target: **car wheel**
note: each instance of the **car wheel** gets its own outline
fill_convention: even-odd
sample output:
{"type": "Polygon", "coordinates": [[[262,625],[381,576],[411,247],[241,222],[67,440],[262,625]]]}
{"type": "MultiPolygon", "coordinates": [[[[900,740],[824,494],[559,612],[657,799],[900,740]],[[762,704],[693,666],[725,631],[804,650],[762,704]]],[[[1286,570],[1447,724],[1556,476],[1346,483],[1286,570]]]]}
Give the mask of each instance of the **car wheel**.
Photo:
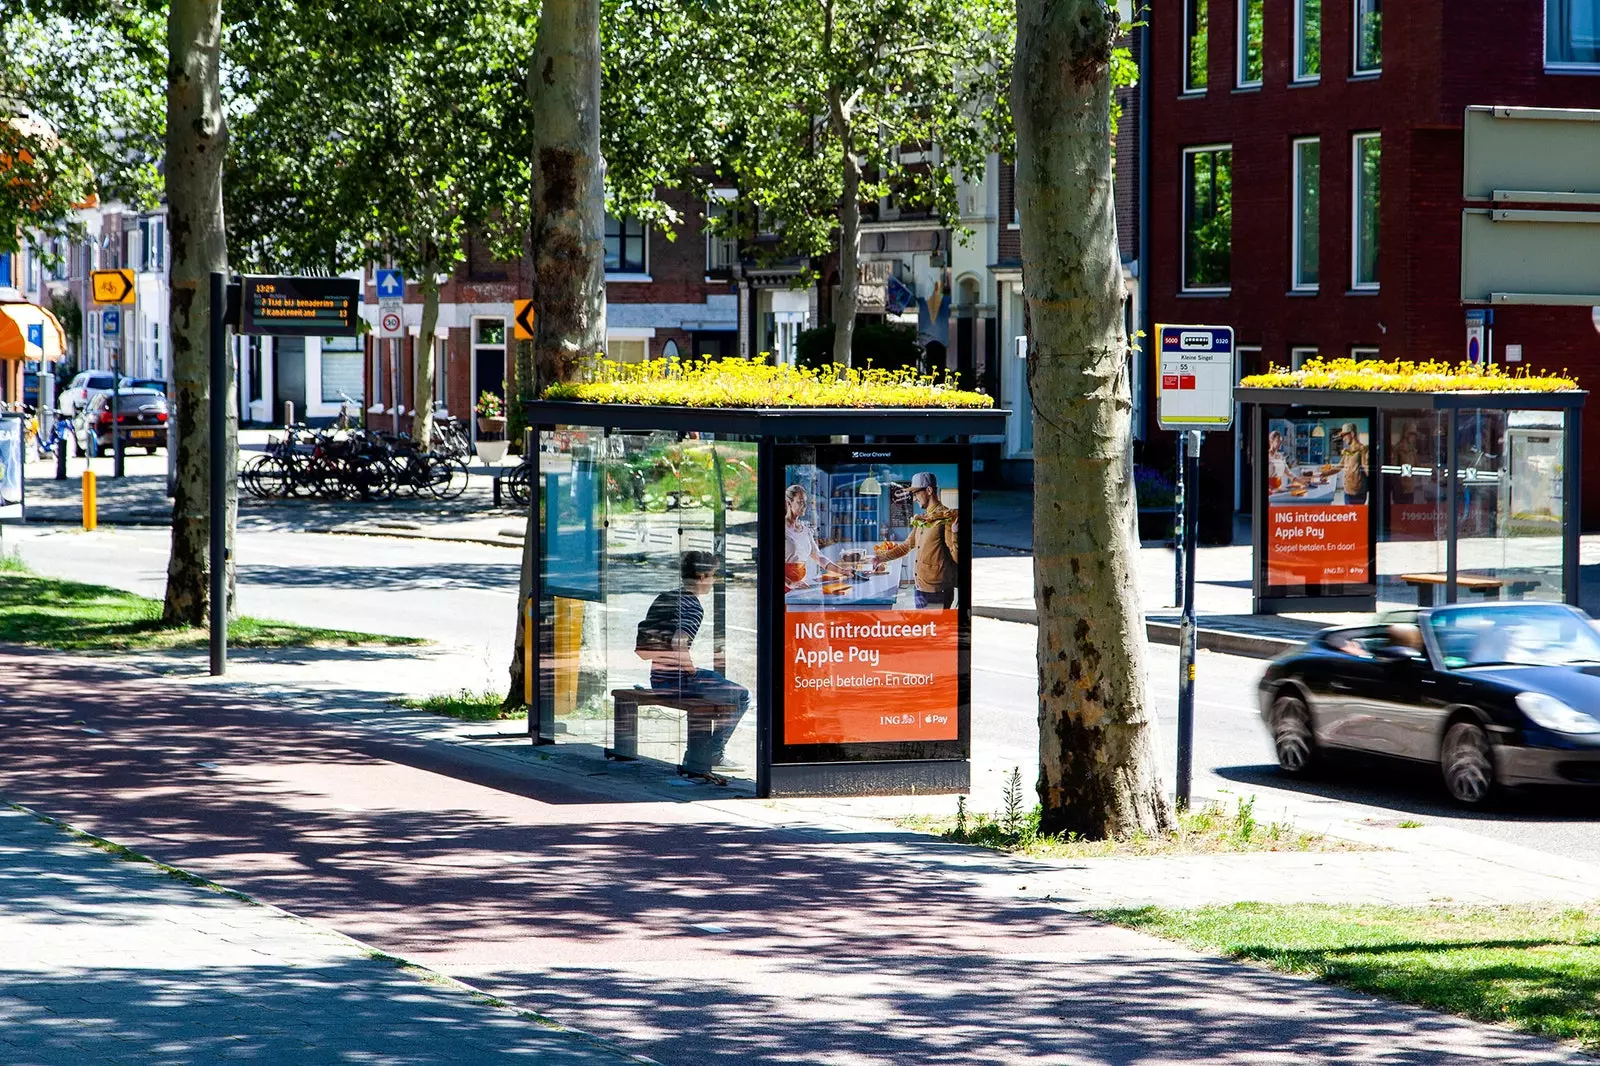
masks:
{"type": "Polygon", "coordinates": [[[1453,799],[1466,806],[1481,806],[1492,798],[1496,787],[1494,760],[1488,736],[1482,727],[1472,722],[1458,722],[1450,727],[1444,738],[1441,751],[1441,768],[1446,786],[1453,799]]]}
{"type": "Polygon", "coordinates": [[[1312,768],[1316,761],[1316,742],[1309,709],[1303,699],[1293,693],[1278,696],[1273,706],[1272,729],[1275,752],[1280,768],[1288,774],[1304,774],[1312,768]]]}

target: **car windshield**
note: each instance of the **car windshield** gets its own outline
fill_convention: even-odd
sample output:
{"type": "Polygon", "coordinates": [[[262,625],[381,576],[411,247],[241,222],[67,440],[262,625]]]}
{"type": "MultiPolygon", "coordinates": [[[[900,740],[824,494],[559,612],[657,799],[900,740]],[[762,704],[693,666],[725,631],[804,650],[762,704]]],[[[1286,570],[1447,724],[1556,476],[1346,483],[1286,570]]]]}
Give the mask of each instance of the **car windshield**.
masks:
{"type": "Polygon", "coordinates": [[[1439,609],[1432,612],[1427,621],[1447,669],[1494,665],[1600,665],[1600,637],[1587,615],[1560,604],[1528,604],[1502,607],[1460,607],[1439,609]]]}

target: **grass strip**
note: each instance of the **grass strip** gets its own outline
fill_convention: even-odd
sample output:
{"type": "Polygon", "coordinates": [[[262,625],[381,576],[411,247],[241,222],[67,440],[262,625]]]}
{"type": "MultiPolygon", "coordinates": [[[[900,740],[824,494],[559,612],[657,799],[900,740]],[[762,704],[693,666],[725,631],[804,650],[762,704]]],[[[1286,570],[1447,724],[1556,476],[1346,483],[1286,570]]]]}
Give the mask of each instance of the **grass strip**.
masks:
{"type": "Polygon", "coordinates": [[[912,815],[896,820],[899,827],[934,834],[956,843],[969,844],[1036,858],[1090,858],[1281,851],[1312,852],[1377,850],[1370,846],[1297,829],[1292,822],[1261,822],[1254,816],[1255,797],[1240,798],[1232,811],[1217,802],[1178,812],[1176,830],[1170,835],[1135,833],[1112,839],[1088,839],[1076,834],[1057,835],[1040,833],[1041,808],[1025,809],[1020,771],[1014,768],[1008,779],[1000,813],[969,813],[964,797],[959,797],[955,816],[912,815]]]}
{"type": "Polygon", "coordinates": [[[502,706],[503,694],[487,689],[475,692],[464,688],[454,693],[442,693],[419,697],[404,697],[395,701],[400,706],[468,721],[525,720],[529,714],[526,706],[507,709],[502,706]]]}
{"type": "MultiPolygon", "coordinates": [[[[205,627],[173,626],[161,621],[161,602],[114,588],[47,577],[33,572],[13,556],[0,556],[0,641],[70,651],[146,651],[205,647],[209,635],[205,627]]],[[[229,619],[229,642],[233,647],[262,649],[311,646],[416,645],[427,643],[419,639],[304,626],[246,615],[229,619]]]]}
{"type": "Polygon", "coordinates": [[[1551,906],[1477,907],[1441,905],[1416,908],[1346,905],[1246,903],[1186,910],[1148,907],[1102,911],[1096,917],[1185,943],[1200,950],[1260,962],[1280,971],[1305,975],[1386,998],[1487,1022],[1508,1024],[1529,1033],[1577,1043],[1590,1052],[1600,1050],[1600,909],[1551,906]]]}

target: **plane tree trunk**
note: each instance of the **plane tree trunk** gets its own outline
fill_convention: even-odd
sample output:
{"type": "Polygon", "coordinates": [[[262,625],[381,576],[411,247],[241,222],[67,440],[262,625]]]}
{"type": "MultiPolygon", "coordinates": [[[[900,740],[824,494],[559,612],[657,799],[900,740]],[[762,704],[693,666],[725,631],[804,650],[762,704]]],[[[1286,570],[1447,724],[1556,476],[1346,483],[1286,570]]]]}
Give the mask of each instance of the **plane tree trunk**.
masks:
{"type": "MultiPolygon", "coordinates": [[[[549,383],[571,379],[583,358],[603,350],[605,336],[604,245],[604,169],[600,145],[600,0],[545,0],[530,78],[534,135],[531,244],[534,306],[537,313],[532,358],[535,396],[549,383]]],[[[531,593],[538,493],[535,485],[535,504],[527,526],[507,706],[524,703],[523,654],[527,600],[531,593]]]]}
{"type": "Polygon", "coordinates": [[[1116,231],[1111,160],[1111,55],[1118,24],[1102,0],[1019,0],[1012,106],[1017,132],[1016,186],[1022,221],[1023,274],[1028,318],[1028,377],[1034,408],[1034,538],[1040,701],[1042,830],[1094,837],[1170,831],[1174,819],[1158,775],[1155,733],[1143,681],[1144,630],[1134,572],[1134,492],[1130,474],[1131,406],[1128,341],[1122,323],[1124,289],[1116,231]]]}
{"type": "Polygon", "coordinates": [[[437,266],[429,263],[423,270],[420,285],[423,298],[420,329],[415,348],[413,393],[414,407],[411,435],[418,448],[431,451],[433,419],[433,401],[435,373],[440,372],[435,363],[436,346],[434,336],[439,317],[440,291],[436,280],[437,266]]]}
{"type": "MultiPolygon", "coordinates": [[[[177,455],[170,557],[162,620],[174,624],[203,625],[208,617],[210,566],[228,565],[227,592],[231,601],[234,587],[233,564],[209,558],[209,471],[212,461],[234,467],[237,448],[237,419],[230,359],[225,396],[211,396],[209,386],[210,273],[228,270],[222,196],[222,171],[228,135],[220,92],[221,0],[171,0],[168,17],[167,138],[165,172],[171,252],[169,321],[173,353],[177,455]],[[229,415],[224,455],[210,455],[208,424],[211,403],[226,403],[229,415]]],[[[233,546],[237,503],[236,480],[228,477],[226,544],[233,546]]]]}

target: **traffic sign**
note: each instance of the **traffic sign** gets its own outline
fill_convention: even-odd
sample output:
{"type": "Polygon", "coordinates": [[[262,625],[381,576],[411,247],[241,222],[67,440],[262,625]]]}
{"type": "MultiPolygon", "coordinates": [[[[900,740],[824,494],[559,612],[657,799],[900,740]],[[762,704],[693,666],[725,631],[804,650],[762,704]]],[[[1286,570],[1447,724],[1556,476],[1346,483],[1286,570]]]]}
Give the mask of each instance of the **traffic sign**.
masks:
{"type": "Polygon", "coordinates": [[[400,338],[404,336],[403,323],[403,316],[398,305],[394,307],[386,307],[380,304],[378,335],[382,338],[400,338]]]}
{"type": "Polygon", "coordinates": [[[1225,326],[1156,324],[1158,424],[1164,430],[1226,430],[1232,427],[1234,412],[1233,391],[1238,379],[1233,329],[1225,326]]]}
{"type": "Polygon", "coordinates": [[[44,344],[44,328],[42,323],[30,323],[27,327],[27,344],[36,348],[42,349],[44,344]]]}
{"type": "Polygon", "coordinates": [[[534,340],[537,315],[532,299],[514,301],[515,310],[514,325],[514,340],[534,340]]]}
{"type": "Polygon", "coordinates": [[[375,286],[380,301],[390,299],[403,300],[405,293],[405,285],[402,273],[399,269],[381,268],[375,271],[375,286]]]}
{"type": "Polygon", "coordinates": [[[284,336],[357,336],[358,326],[359,280],[338,277],[245,276],[241,280],[239,308],[239,331],[244,334],[284,336]]]}
{"type": "Polygon", "coordinates": [[[135,302],[135,290],[134,271],[130,269],[94,270],[91,275],[93,297],[95,302],[103,304],[131,304],[135,302]]]}
{"type": "Polygon", "coordinates": [[[119,309],[112,308],[106,310],[101,313],[102,330],[105,337],[111,338],[120,336],[121,330],[121,313],[119,309]]]}

